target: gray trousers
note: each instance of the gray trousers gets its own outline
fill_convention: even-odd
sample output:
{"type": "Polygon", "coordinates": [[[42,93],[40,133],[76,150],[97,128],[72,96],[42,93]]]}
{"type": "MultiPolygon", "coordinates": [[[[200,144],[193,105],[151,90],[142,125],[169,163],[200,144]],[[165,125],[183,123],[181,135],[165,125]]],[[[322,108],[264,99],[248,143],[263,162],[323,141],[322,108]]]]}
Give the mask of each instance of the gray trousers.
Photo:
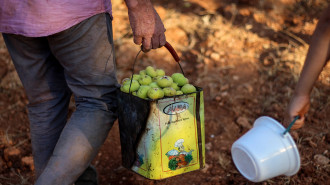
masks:
{"type": "Polygon", "coordinates": [[[28,114],[30,123],[31,141],[34,160],[37,185],[71,185],[80,176],[96,155],[100,147],[104,142],[117,116],[116,88],[118,87],[115,70],[115,60],[111,17],[107,14],[98,14],[66,30],[50,36],[34,38],[10,34],[3,34],[6,45],[14,63],[15,67],[24,87],[29,101],[28,108],[28,114]],[[75,111],[68,120],[68,107],[72,93],[74,95],[76,106],[75,111]]]}

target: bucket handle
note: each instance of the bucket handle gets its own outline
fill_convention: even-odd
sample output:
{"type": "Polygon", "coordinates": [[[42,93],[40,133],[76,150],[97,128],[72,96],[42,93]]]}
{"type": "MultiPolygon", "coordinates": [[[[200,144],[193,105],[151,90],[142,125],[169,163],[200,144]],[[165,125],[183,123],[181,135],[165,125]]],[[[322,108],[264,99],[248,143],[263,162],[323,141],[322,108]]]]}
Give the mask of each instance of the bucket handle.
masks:
{"type": "Polygon", "coordinates": [[[300,116],[296,116],[294,119],[289,125],[283,133],[284,136],[287,132],[289,132],[291,128],[294,124],[296,121],[297,120],[301,117],[300,116]]]}
{"type": "MultiPolygon", "coordinates": [[[[180,64],[180,59],[177,53],[171,45],[172,44],[170,44],[166,41],[165,45],[164,45],[165,47],[171,54],[174,59],[178,64],[183,75],[184,75],[184,73],[181,65],[180,64]]],[[[134,72],[135,65],[138,57],[142,50],[142,46],[141,44],[141,48],[140,50],[137,54],[134,61],[132,71],[131,80],[129,89],[129,93],[130,95],[130,91],[132,83],[134,72]]]]}

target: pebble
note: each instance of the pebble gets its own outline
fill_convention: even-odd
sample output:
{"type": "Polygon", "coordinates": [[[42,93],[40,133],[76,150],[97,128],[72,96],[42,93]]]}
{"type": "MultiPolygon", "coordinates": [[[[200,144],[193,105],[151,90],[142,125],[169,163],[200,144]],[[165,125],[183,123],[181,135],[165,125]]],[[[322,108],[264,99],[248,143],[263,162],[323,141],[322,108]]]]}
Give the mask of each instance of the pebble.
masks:
{"type": "Polygon", "coordinates": [[[31,156],[26,156],[22,158],[21,161],[23,166],[28,166],[32,172],[34,170],[34,166],[33,157],[31,156]]]}
{"type": "Polygon", "coordinates": [[[211,150],[212,148],[212,143],[210,142],[208,143],[206,143],[205,146],[206,150],[211,150]]]}
{"type": "Polygon", "coordinates": [[[250,84],[247,83],[243,85],[248,91],[250,93],[254,92],[253,91],[253,86],[250,84]]]}
{"type": "Polygon", "coordinates": [[[207,173],[209,168],[212,166],[206,163],[205,166],[201,171],[203,173],[207,173]]]}
{"type": "Polygon", "coordinates": [[[329,162],[330,161],[329,158],[321,154],[316,154],[314,157],[315,162],[320,165],[327,165],[329,162]]]}
{"type": "Polygon", "coordinates": [[[252,127],[247,118],[242,116],[241,116],[239,117],[238,117],[236,121],[238,124],[239,125],[243,127],[244,128],[248,128],[248,129],[252,128],[252,127]]]}
{"type": "Polygon", "coordinates": [[[216,53],[213,53],[210,55],[211,59],[212,59],[216,61],[219,61],[220,57],[220,54],[216,53]]]}
{"type": "Polygon", "coordinates": [[[225,91],[229,89],[229,84],[224,84],[226,85],[222,85],[220,89],[220,91],[225,91]]]}
{"type": "Polygon", "coordinates": [[[316,148],[317,146],[317,144],[311,140],[308,141],[309,145],[313,148],[316,148]]]}
{"type": "Polygon", "coordinates": [[[4,151],[4,158],[7,162],[11,157],[15,157],[20,155],[21,153],[21,151],[19,149],[15,148],[6,148],[4,151]]]}

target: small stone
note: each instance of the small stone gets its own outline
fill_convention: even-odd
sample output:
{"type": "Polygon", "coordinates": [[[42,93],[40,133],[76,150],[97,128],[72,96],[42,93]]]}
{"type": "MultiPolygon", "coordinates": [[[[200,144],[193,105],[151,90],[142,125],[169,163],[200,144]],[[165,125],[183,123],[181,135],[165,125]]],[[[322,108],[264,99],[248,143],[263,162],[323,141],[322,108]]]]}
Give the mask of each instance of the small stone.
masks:
{"type": "Polygon", "coordinates": [[[233,78],[233,80],[237,81],[238,79],[239,81],[239,76],[234,75],[233,78]]]}
{"type": "Polygon", "coordinates": [[[216,61],[219,61],[220,57],[220,54],[216,53],[212,53],[210,56],[210,58],[216,61]]]}
{"type": "Polygon", "coordinates": [[[221,96],[224,97],[228,96],[229,93],[226,91],[224,92],[223,93],[222,91],[221,96]]]}
{"type": "Polygon", "coordinates": [[[212,143],[210,142],[206,144],[205,145],[206,150],[211,150],[212,148],[212,143]]]}
{"type": "Polygon", "coordinates": [[[329,158],[321,154],[316,154],[314,157],[315,162],[320,165],[327,165],[329,162],[330,161],[329,158]]]}
{"type": "Polygon", "coordinates": [[[9,162],[10,158],[14,157],[18,157],[21,153],[21,151],[19,149],[15,148],[6,148],[4,151],[4,158],[7,162],[8,160],[9,162]]]}
{"type": "MultiPolygon", "coordinates": [[[[247,17],[248,15],[249,17],[251,13],[249,9],[247,8],[242,8],[240,9],[239,10],[239,14],[242,14],[240,15],[247,17]]],[[[248,24],[245,26],[251,26],[252,28],[252,25],[248,24]]]]}
{"type": "Polygon", "coordinates": [[[205,163],[205,167],[201,170],[203,174],[204,173],[207,173],[209,168],[211,167],[209,164],[205,163]]]}
{"type": "Polygon", "coordinates": [[[206,65],[210,65],[212,63],[211,59],[207,58],[206,59],[205,57],[204,62],[206,65]]]}
{"type": "Polygon", "coordinates": [[[250,24],[246,24],[245,27],[245,29],[250,30],[254,27],[250,24]]]}
{"type": "Polygon", "coordinates": [[[309,140],[308,143],[312,148],[316,148],[317,146],[317,144],[311,140],[309,140]]]}
{"type": "Polygon", "coordinates": [[[34,170],[34,166],[33,157],[31,156],[26,156],[22,158],[21,161],[23,166],[28,166],[32,172],[34,170]]]}
{"type": "Polygon", "coordinates": [[[247,84],[242,85],[249,91],[247,92],[251,93],[253,92],[253,88],[251,84],[245,83],[247,84]]]}
{"type": "Polygon", "coordinates": [[[229,89],[229,84],[224,84],[226,85],[221,86],[220,91],[225,91],[229,89]]]}
{"type": "Polygon", "coordinates": [[[218,161],[220,165],[223,169],[227,169],[227,168],[230,163],[230,161],[229,157],[223,154],[220,154],[218,157],[218,161]]]}
{"type": "Polygon", "coordinates": [[[239,117],[238,118],[236,121],[238,124],[239,125],[243,127],[244,128],[248,128],[248,129],[252,128],[252,127],[247,118],[245,117],[241,117],[243,116],[239,117]]]}

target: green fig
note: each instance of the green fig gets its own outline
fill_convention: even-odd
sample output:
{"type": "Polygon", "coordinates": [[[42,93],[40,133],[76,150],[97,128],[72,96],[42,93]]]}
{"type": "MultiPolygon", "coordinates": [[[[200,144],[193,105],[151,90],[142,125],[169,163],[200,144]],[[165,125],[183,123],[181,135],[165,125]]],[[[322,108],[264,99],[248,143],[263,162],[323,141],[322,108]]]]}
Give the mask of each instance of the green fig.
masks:
{"type": "Polygon", "coordinates": [[[178,90],[177,92],[176,90],[176,95],[182,95],[184,93],[180,90],[178,90]]]}
{"type": "Polygon", "coordinates": [[[185,84],[181,89],[181,90],[184,94],[193,93],[191,92],[196,92],[196,89],[193,85],[189,84],[185,84]]]}
{"type": "Polygon", "coordinates": [[[156,72],[157,76],[165,76],[165,71],[162,69],[157,69],[156,72]]]}
{"type": "Polygon", "coordinates": [[[167,96],[172,96],[176,95],[176,90],[174,88],[170,87],[165,87],[164,89],[163,87],[164,95],[167,96]]]}
{"type": "Polygon", "coordinates": [[[179,73],[173,73],[175,74],[171,74],[173,75],[171,76],[174,82],[178,84],[178,86],[184,86],[184,85],[189,83],[189,80],[186,78],[185,78],[183,74],[179,73]]]}
{"type": "Polygon", "coordinates": [[[147,99],[148,95],[147,97],[148,90],[152,87],[145,85],[141,85],[137,92],[137,96],[143,99],[147,99]]]}
{"type": "Polygon", "coordinates": [[[149,85],[152,81],[151,77],[147,75],[143,75],[145,76],[140,76],[139,80],[137,81],[142,85],[149,85]]]}
{"type": "Polygon", "coordinates": [[[151,77],[156,77],[157,75],[156,71],[152,66],[148,66],[149,67],[146,67],[145,71],[147,72],[145,73],[151,77]]]}
{"type": "Polygon", "coordinates": [[[133,74],[133,80],[139,80],[140,76],[139,74],[133,74]]]}
{"type": "Polygon", "coordinates": [[[157,84],[157,82],[153,82],[149,84],[150,87],[155,88],[160,88],[157,84]]]}
{"type": "Polygon", "coordinates": [[[139,81],[133,80],[132,79],[132,84],[130,88],[130,81],[128,81],[128,83],[123,84],[120,89],[122,89],[120,90],[126,93],[137,91],[139,89],[140,85],[138,82],[139,81]]]}
{"type": "Polygon", "coordinates": [[[168,76],[162,76],[164,77],[160,77],[157,81],[158,86],[160,86],[162,88],[171,86],[173,82],[172,78],[168,76]]]}
{"type": "Polygon", "coordinates": [[[164,93],[162,89],[160,88],[151,88],[149,89],[147,94],[149,98],[154,100],[157,99],[164,97],[164,93]]]}
{"type": "Polygon", "coordinates": [[[177,83],[172,83],[171,87],[177,91],[181,89],[180,88],[177,83]]]}
{"type": "Polygon", "coordinates": [[[140,76],[142,76],[146,75],[146,71],[145,70],[141,70],[139,73],[140,76]]]}
{"type": "Polygon", "coordinates": [[[130,83],[131,79],[129,78],[124,78],[122,81],[122,85],[124,85],[126,83],[130,83]]]}

